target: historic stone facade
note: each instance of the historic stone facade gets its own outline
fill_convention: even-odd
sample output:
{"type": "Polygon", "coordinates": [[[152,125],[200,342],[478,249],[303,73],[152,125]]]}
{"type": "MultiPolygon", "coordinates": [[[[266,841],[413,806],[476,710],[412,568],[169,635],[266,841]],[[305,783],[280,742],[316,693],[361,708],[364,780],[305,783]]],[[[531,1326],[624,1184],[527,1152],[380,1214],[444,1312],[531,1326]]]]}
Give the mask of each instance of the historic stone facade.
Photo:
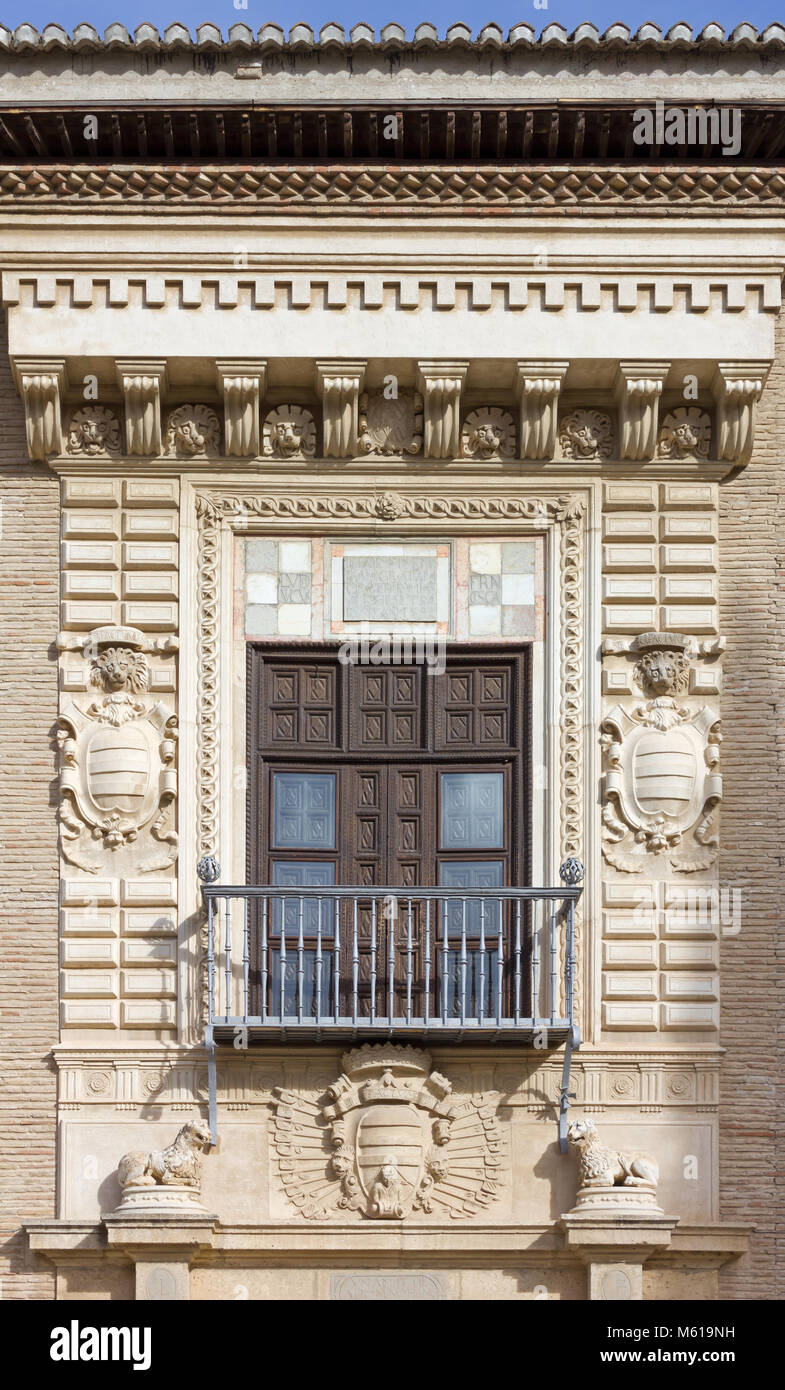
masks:
{"type": "MultiPolygon", "coordinates": [[[[132,51],[123,97],[138,123],[104,121],[83,151],[64,45],[17,31],[0,88],[11,105],[0,172],[5,496],[0,562],[6,705],[2,1034],[9,1140],[0,1154],[5,1298],[275,1298],[776,1298],[777,856],[782,824],[781,681],[785,628],[777,570],[785,526],[779,473],[785,374],[779,321],[785,242],[776,121],[724,165],[651,163],[617,120],[520,114],[520,81],[538,71],[546,103],[602,96],[612,52],[629,50],[618,94],[643,105],[681,96],[678,65],[659,33],[572,36],[560,75],[548,63],[554,35],[434,39],[421,25],[414,46],[353,31],[348,43],[373,119],[349,89],[347,40],[265,27],[252,49],[200,30],[217,59],[209,94],[183,33],[76,39],[100,94],[132,51]],[[197,111],[189,128],[163,118],[142,55],[163,41],[197,111]],[[325,108],[293,112],[276,53],[284,45],[325,108]],[[239,83],[262,81],[272,110],[265,128],[230,109],[239,83]],[[463,64],[477,116],[446,107],[463,64]],[[35,115],[35,173],[23,157],[44,79],[52,117],[35,115]],[[401,93],[391,88],[384,45],[399,48],[401,93]],[[489,90],[488,46],[503,54],[499,92],[489,90]],[[647,89],[650,52],[662,55],[662,86],[647,89]]],[[[774,24],[764,34],[694,40],[695,99],[775,101],[785,32],[774,24]]]]}

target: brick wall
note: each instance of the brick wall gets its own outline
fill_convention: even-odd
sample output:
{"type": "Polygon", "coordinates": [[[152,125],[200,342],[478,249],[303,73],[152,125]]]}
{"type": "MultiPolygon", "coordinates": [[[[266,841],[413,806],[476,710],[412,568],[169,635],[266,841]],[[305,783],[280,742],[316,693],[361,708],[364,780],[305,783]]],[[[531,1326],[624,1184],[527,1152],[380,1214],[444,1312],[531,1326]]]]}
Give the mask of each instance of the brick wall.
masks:
{"type": "Polygon", "coordinates": [[[727,1051],[722,1068],[720,1120],[721,1219],[757,1226],[749,1256],[723,1271],[721,1296],[734,1299],[771,1299],[784,1297],[776,1278],[785,1258],[785,1222],[781,1211],[785,1177],[781,1132],[785,995],[780,961],[778,970],[776,935],[783,922],[785,787],[783,751],[785,740],[785,612],[783,570],[785,556],[785,334],[781,320],[777,358],[759,409],[754,460],[742,475],[721,488],[721,625],[728,641],[724,670],[722,763],[724,774],[720,872],[721,882],[742,890],[741,933],[723,940],[721,1041],[727,1051]]]}
{"type": "Polygon", "coordinates": [[[3,505],[0,556],[0,847],[4,886],[0,924],[0,1274],[4,1299],[54,1297],[53,1278],[47,1267],[26,1257],[18,1222],[25,1217],[55,1214],[55,1073],[49,1052],[57,1040],[58,949],[57,944],[57,874],[53,734],[57,705],[57,669],[54,642],[58,626],[59,558],[58,554],[59,492],[57,480],[45,466],[27,463],[23,411],[11,379],[5,315],[0,318],[0,403],[4,425],[0,437],[0,493],[3,505]]]}

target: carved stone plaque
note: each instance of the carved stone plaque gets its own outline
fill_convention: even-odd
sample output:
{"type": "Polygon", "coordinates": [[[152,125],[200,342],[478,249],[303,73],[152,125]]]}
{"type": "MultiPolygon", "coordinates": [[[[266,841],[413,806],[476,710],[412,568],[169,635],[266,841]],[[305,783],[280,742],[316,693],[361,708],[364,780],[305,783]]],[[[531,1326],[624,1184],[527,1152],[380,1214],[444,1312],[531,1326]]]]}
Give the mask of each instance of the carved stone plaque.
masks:
{"type": "Polygon", "coordinates": [[[397,622],[402,621],[435,621],[437,617],[437,567],[435,558],[414,555],[386,556],[345,556],[343,568],[343,618],[347,621],[397,622]]]}
{"type": "Polygon", "coordinates": [[[445,1300],[449,1297],[444,1277],[436,1274],[418,1272],[406,1273],[381,1271],[377,1272],[332,1275],[330,1287],[330,1301],[420,1301],[445,1300]]]}

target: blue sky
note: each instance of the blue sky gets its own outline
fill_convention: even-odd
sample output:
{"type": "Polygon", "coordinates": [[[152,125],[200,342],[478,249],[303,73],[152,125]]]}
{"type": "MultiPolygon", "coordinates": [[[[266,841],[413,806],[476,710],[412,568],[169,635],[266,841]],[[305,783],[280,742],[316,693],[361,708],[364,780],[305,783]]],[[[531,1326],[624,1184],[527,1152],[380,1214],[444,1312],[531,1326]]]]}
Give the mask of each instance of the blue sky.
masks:
{"type": "Polygon", "coordinates": [[[590,20],[601,30],[617,20],[634,29],[648,19],[665,29],[680,20],[689,23],[696,31],[713,19],[729,30],[745,20],[760,28],[775,20],[785,22],[785,0],[706,0],[686,4],[684,0],[638,0],[634,3],[611,0],[579,4],[579,0],[546,0],[547,8],[536,8],[533,0],[495,0],[491,9],[483,0],[389,0],[358,0],[347,5],[343,0],[296,0],[273,8],[264,0],[247,0],[247,9],[235,8],[235,0],[172,0],[171,7],[162,8],[155,0],[0,0],[0,22],[10,29],[26,20],[40,28],[53,20],[70,30],[80,21],[90,22],[101,32],[110,21],[121,21],[131,30],[144,20],[162,30],[175,19],[188,25],[193,33],[196,25],[209,19],[225,32],[235,22],[244,22],[256,32],[263,22],[273,21],[288,29],[297,19],[318,28],[332,20],[348,29],[361,19],[377,29],[393,20],[405,26],[409,35],[417,23],[427,20],[436,25],[441,36],[450,23],[461,20],[476,32],[492,19],[506,31],[515,23],[526,22],[539,29],[549,22],[559,22],[569,30],[583,20],[590,20]]]}

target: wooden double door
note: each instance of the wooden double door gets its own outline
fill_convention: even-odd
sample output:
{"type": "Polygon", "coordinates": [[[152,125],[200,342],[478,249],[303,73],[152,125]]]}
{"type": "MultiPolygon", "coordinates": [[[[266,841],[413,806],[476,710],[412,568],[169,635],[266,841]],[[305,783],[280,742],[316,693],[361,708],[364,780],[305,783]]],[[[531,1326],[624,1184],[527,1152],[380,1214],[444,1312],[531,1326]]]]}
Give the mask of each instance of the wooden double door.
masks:
{"type": "MultiPolygon", "coordinates": [[[[248,808],[249,883],[296,888],[355,887],[358,893],[341,903],[273,897],[267,934],[266,988],[294,1013],[294,990],[306,1012],[316,1011],[316,953],[320,954],[319,1002],[322,1012],[333,1012],[337,938],[339,1013],[386,1016],[392,991],[396,1013],[424,1014],[493,1012],[501,973],[507,1000],[512,948],[512,909],[490,900],[460,902],[460,890],[517,886],[526,881],[528,849],[529,649],[451,649],[444,672],[432,675],[426,665],[343,665],[334,648],[300,647],[288,650],[259,644],[249,648],[250,786],[248,808]],[[446,905],[417,892],[430,887],[455,888],[457,897],[446,905]],[[390,893],[362,895],[363,889],[389,888],[390,893]],[[353,961],[358,990],[352,999],[353,961]],[[500,930],[507,941],[498,954],[500,930]]],[[[261,975],[260,945],[256,948],[254,977],[261,975]]]]}

